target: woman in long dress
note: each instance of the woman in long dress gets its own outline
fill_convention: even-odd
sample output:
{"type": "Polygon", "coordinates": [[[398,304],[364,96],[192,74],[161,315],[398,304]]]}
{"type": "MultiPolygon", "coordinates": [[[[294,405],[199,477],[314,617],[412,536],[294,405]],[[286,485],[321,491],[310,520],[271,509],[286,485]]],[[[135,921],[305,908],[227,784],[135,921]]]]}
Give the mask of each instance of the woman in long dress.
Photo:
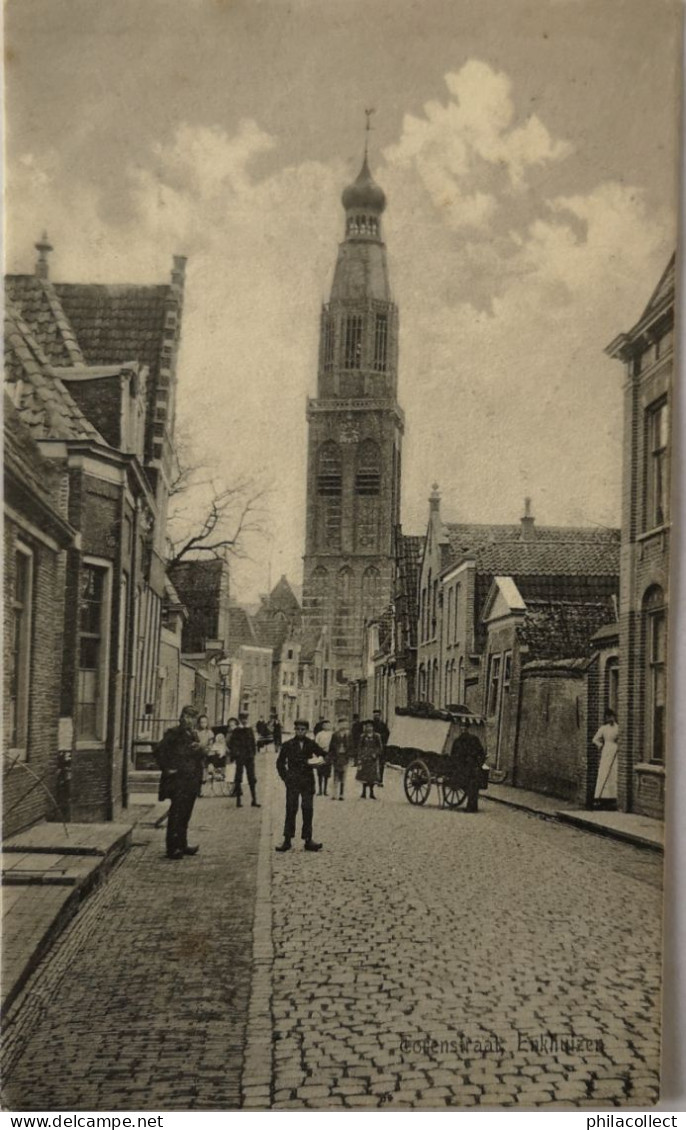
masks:
{"type": "Polygon", "coordinates": [[[600,759],[594,796],[594,800],[597,805],[617,801],[617,762],[619,729],[616,716],[613,711],[608,709],[605,713],[603,725],[599,728],[592,740],[594,744],[600,752],[600,759]]]}

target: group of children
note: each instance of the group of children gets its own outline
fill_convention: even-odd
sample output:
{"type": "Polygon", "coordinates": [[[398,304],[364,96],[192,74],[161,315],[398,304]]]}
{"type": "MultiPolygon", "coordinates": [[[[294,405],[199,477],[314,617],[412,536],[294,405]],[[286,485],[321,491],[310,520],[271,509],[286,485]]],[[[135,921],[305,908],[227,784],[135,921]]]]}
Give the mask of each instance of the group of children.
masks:
{"type": "Polygon", "coordinates": [[[383,767],[385,747],[381,735],[375,731],[373,720],[363,721],[356,733],[356,728],[350,730],[346,718],[340,718],[335,731],[328,720],[323,719],[315,727],[315,741],[322,751],[324,763],[316,769],[318,781],[318,796],[328,795],[328,783],[333,772],[333,791],[331,799],[343,800],[348,765],[352,762],[357,766],[356,778],[362,785],[361,799],[377,799],[374,792],[375,785],[383,787],[383,767]]]}
{"type": "MultiPolygon", "coordinates": [[[[324,763],[316,769],[318,781],[318,795],[329,795],[328,786],[333,773],[333,789],[331,799],[343,800],[348,766],[352,763],[357,767],[356,780],[362,784],[361,799],[377,799],[374,792],[376,786],[383,787],[383,776],[385,753],[383,734],[378,732],[374,721],[354,722],[351,729],[346,718],[340,718],[335,730],[329,720],[322,719],[314,726],[314,738],[324,757],[324,763]]],[[[220,732],[215,735],[209,724],[209,717],[204,714],[198,717],[197,728],[198,740],[203,750],[204,776],[206,781],[209,766],[224,767],[226,774],[230,773],[227,750],[230,734],[235,725],[235,719],[229,719],[226,736],[220,732]]]]}

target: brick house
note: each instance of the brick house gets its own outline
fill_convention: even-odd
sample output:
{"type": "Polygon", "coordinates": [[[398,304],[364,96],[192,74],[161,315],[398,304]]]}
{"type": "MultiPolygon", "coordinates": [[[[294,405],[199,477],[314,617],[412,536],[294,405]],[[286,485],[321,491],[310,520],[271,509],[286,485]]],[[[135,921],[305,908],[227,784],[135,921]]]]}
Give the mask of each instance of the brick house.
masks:
{"type": "Polygon", "coordinates": [[[535,577],[539,599],[605,600],[617,592],[619,531],[595,528],[537,527],[527,500],[521,522],[512,525],[443,523],[440,513],[440,495],[435,487],[430,498],[430,514],[419,580],[417,699],[441,706],[461,704],[480,714],[484,703],[482,662],[487,633],[481,618],[483,606],[495,577],[513,577],[517,584],[535,577]]]}
{"type": "Polygon", "coordinates": [[[61,673],[59,737],[54,735],[55,748],[72,752],[70,806],[73,820],[115,819],[127,802],[130,761],[140,719],[154,712],[159,685],[159,640],[165,589],[165,530],[168,489],[175,462],[172,443],[176,356],[179,339],[184,260],[176,259],[169,286],[136,287],[53,284],[48,277],[47,254],[51,249],[45,238],[37,246],[39,257],[35,275],[11,275],[6,280],[8,327],[5,351],[5,385],[21,420],[59,477],[60,498],[68,521],[79,535],[67,553],[64,582],[65,604],[61,673]]]}
{"type": "Polygon", "coordinates": [[[76,534],[64,515],[64,501],[60,502],[60,477],[49,460],[43,457],[28,428],[23,423],[7,393],[4,400],[4,572],[3,737],[5,756],[3,760],[3,830],[6,837],[39,820],[69,818],[65,759],[60,757],[60,684],[64,623],[65,577],[67,551],[75,547],[76,534]]]}
{"type": "Polygon", "coordinates": [[[221,724],[229,707],[226,682],[222,675],[220,664],[228,650],[230,607],[230,567],[226,557],[184,560],[170,567],[169,576],[187,614],[182,633],[181,655],[183,670],[179,692],[179,706],[189,703],[209,715],[210,725],[221,724]]]}
{"type": "MultiPolygon", "coordinates": [[[[594,598],[590,582],[583,597],[578,594],[577,577],[569,573],[556,576],[552,599],[550,577],[530,574],[517,580],[510,576],[495,576],[480,616],[486,632],[480,678],[480,712],[484,717],[489,763],[498,780],[586,804],[591,796],[598,762],[590,740],[601,722],[595,705],[600,681],[606,672],[597,651],[599,634],[616,628],[616,594],[604,594],[605,582],[602,578],[594,598]]],[[[597,547],[580,544],[579,554],[566,565],[598,569],[597,547]]],[[[617,581],[618,546],[610,544],[603,548],[617,581]]],[[[545,553],[540,560],[548,568],[545,553]]]]}
{"type": "Polygon", "coordinates": [[[285,731],[292,731],[299,712],[299,676],[302,639],[302,608],[286,576],[283,575],[268,595],[261,598],[260,604],[252,619],[253,626],[258,643],[272,649],[272,679],[270,708],[276,712],[285,731]]]}
{"type": "Polygon", "coordinates": [[[619,721],[620,727],[618,801],[620,809],[662,818],[664,809],[666,717],[670,540],[670,513],[671,409],[674,357],[675,255],[670,261],[637,324],[611,342],[605,352],[625,365],[621,567],[619,637],[621,660],[619,682],[619,721]]]}
{"type": "Polygon", "coordinates": [[[362,716],[378,708],[386,720],[392,718],[397,707],[405,707],[416,700],[417,623],[418,619],[417,590],[424,545],[424,536],[404,534],[399,526],[396,535],[396,554],[394,572],[392,601],[380,615],[367,622],[363,668],[367,675],[354,692],[354,710],[362,716]]]}

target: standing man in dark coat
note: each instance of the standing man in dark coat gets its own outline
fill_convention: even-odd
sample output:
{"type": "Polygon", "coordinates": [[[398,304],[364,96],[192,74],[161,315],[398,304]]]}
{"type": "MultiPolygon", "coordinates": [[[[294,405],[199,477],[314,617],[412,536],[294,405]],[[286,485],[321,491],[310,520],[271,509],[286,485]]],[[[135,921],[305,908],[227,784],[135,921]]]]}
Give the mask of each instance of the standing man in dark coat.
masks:
{"type": "Polygon", "coordinates": [[[256,796],[256,787],[255,764],[256,744],[254,732],[247,724],[249,715],[242,711],[239,715],[239,725],[232,732],[229,739],[228,750],[230,757],[235,761],[236,769],[234,791],[237,807],[242,807],[242,782],[244,769],[246,774],[251,795],[251,807],[259,807],[256,796]]]}
{"type": "Polygon", "coordinates": [[[161,770],[158,799],[171,801],[167,819],[166,852],[168,858],[177,859],[198,853],[198,846],[188,847],[187,830],[196,798],[199,794],[202,785],[204,752],[196,728],[198,713],[191,705],[182,709],[179,725],[168,730],[155,750],[155,755],[161,770]]]}
{"type": "Polygon", "coordinates": [[[450,756],[455,760],[460,782],[467,794],[466,812],[478,812],[478,801],[482,767],[485,756],[485,750],[479,738],[467,730],[463,730],[453,743],[450,756]]]}
{"type": "Polygon", "coordinates": [[[308,721],[297,719],[295,723],[295,736],[283,744],[276,762],[277,770],[286,787],[286,810],[283,843],[275,849],[278,853],[290,850],[295,833],[297,811],[300,803],[302,810],[302,837],[305,842],[305,850],[315,852],[321,850],[322,844],[314,842],[312,838],[313,804],[315,789],[315,767],[309,764],[310,759],[321,759],[321,751],[318,745],[311,739],[307,737],[308,721]]]}
{"type": "Polygon", "coordinates": [[[382,751],[379,756],[379,787],[383,787],[383,780],[386,758],[386,748],[389,736],[389,728],[383,720],[379,709],[373,710],[373,726],[374,732],[378,735],[381,740],[382,751]]]}

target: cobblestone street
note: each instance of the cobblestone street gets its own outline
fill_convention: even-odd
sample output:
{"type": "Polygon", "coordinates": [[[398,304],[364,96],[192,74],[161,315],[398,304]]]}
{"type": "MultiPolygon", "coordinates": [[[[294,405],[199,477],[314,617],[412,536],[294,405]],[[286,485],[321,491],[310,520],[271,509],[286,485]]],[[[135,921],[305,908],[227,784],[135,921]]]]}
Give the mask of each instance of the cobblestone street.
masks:
{"type": "Polygon", "coordinates": [[[655,1102],[659,1051],[660,856],[484,801],[478,816],[438,809],[434,792],[425,808],[410,807],[403,796],[400,775],[390,770],[377,801],[361,800],[351,770],[345,803],[316,798],[314,835],[326,845],[320,854],[274,854],[283,821],[284,795],[267,753],[260,765],[265,808],[236,812],[228,799],[201,799],[191,827],[202,854],[174,865],[163,858],[163,831],[138,826],[133,849],[101,890],[94,894],[33,978],[8,1030],[5,1049],[5,1102],[13,1109],[228,1109],[239,1106],[301,1109],[561,1104],[594,1107],[655,1102]],[[272,920],[272,937],[252,938],[255,899],[260,930],[272,920]]]}

